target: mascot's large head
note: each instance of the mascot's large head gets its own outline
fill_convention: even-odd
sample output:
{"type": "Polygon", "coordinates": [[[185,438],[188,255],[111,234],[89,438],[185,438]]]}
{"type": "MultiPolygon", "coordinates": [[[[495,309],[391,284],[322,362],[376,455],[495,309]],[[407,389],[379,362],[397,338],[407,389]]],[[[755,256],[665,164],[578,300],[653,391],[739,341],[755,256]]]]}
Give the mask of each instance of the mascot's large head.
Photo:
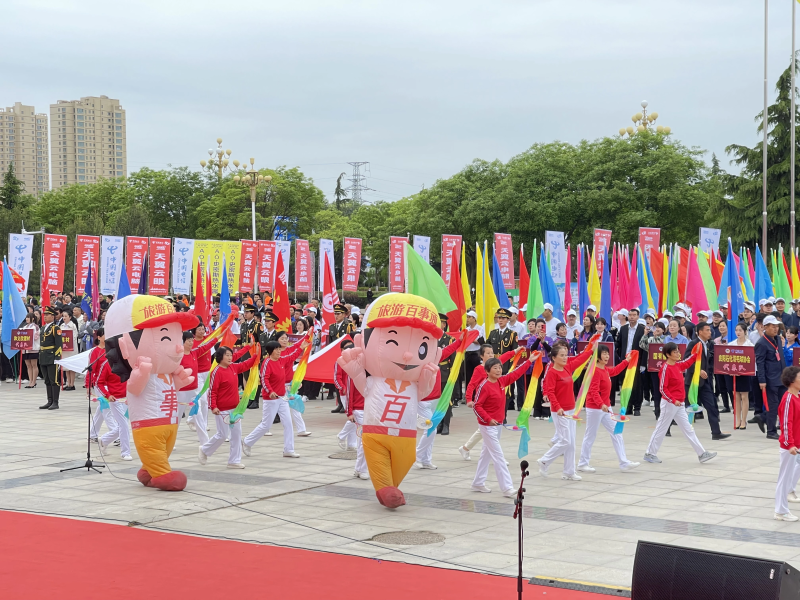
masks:
{"type": "Polygon", "coordinates": [[[356,336],[355,343],[364,350],[364,365],[368,375],[404,381],[417,381],[420,375],[421,367],[427,363],[438,365],[441,351],[438,347],[438,341],[442,334],[438,313],[434,305],[428,300],[419,296],[402,293],[388,293],[377,299],[370,307],[364,318],[364,335],[356,336]]]}
{"type": "Polygon", "coordinates": [[[172,304],[165,300],[154,296],[144,295],[131,295],[113,303],[107,312],[104,325],[106,338],[106,355],[113,372],[119,376],[122,381],[128,381],[132,366],[140,355],[149,358],[153,366],[152,374],[169,374],[174,372],[180,364],[183,356],[182,332],[197,326],[197,317],[188,313],[176,313],[172,304]]]}

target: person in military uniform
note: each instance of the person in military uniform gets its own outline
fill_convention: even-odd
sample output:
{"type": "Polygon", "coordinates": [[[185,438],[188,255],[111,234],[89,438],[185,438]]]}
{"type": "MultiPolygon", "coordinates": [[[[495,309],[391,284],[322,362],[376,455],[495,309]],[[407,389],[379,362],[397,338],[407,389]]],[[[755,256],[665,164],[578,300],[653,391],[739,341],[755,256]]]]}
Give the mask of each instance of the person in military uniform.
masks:
{"type": "MultiPolygon", "coordinates": [[[[351,321],[346,318],[349,312],[345,304],[341,303],[336,303],[333,308],[335,322],[329,326],[328,341],[329,344],[336,340],[353,333],[355,330],[355,326],[351,321]]],[[[334,413],[342,413],[346,412],[336,391],[336,397],[337,407],[330,412],[334,413]]],[[[334,386],[328,384],[328,399],[334,399],[334,386]]]]}
{"type": "Polygon", "coordinates": [[[52,410],[59,408],[59,397],[60,389],[57,377],[57,366],[54,362],[62,357],[62,337],[60,327],[54,323],[56,311],[53,307],[49,306],[44,309],[43,319],[45,324],[40,333],[40,343],[39,360],[44,376],[44,382],[47,392],[47,403],[38,408],[52,410]]]}
{"type": "MultiPolygon", "coordinates": [[[[491,345],[495,356],[498,357],[505,353],[517,348],[517,334],[509,326],[509,321],[512,315],[511,311],[501,307],[496,312],[496,316],[498,320],[498,327],[492,330],[487,337],[487,343],[491,345]]],[[[510,386],[506,391],[507,403],[506,410],[510,401],[512,410],[514,408],[512,391],[516,386],[510,386]]],[[[510,360],[502,365],[504,374],[508,372],[510,365],[510,360]]]]}
{"type": "Polygon", "coordinates": [[[260,334],[259,340],[262,347],[262,356],[264,355],[266,344],[272,341],[277,341],[278,332],[275,328],[275,324],[280,320],[271,310],[265,313],[264,318],[263,330],[260,334]]]}
{"type": "MultiPolygon", "coordinates": [[[[240,327],[240,337],[238,346],[250,345],[252,339],[261,343],[261,335],[263,332],[263,327],[255,317],[256,307],[250,303],[243,306],[245,320],[240,327]]],[[[253,400],[248,403],[248,408],[257,409],[260,396],[260,385],[259,389],[253,400]]],[[[240,387],[244,388],[244,373],[238,374],[240,387]]],[[[249,359],[249,352],[240,358],[238,362],[249,359]]]]}

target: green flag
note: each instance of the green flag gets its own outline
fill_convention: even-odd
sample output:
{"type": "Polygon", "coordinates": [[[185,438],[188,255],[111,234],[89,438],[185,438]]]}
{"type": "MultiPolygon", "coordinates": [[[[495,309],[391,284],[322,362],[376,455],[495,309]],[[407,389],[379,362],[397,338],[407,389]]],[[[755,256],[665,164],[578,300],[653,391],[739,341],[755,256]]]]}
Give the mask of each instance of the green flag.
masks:
{"type": "Polygon", "coordinates": [[[776,279],[776,287],[775,291],[777,297],[782,297],[787,301],[793,297],[789,280],[789,276],[785,268],[785,261],[782,246],[779,246],[778,253],[776,257],[778,277],[776,279]]]}
{"type": "Polygon", "coordinates": [[[427,299],[433,303],[439,313],[445,314],[458,309],[456,305],[451,298],[448,289],[440,275],[408,244],[406,244],[407,292],[427,299]]]}
{"type": "Polygon", "coordinates": [[[678,246],[674,245],[672,249],[670,275],[669,273],[668,296],[666,305],[666,309],[671,311],[671,307],[674,306],[680,302],[678,283],[679,262],[680,250],[678,246]]]}
{"type": "Polygon", "coordinates": [[[698,245],[696,253],[698,268],[710,310],[718,310],[718,291],[710,269],[708,254],[706,254],[698,245]]]}
{"type": "Polygon", "coordinates": [[[533,253],[531,263],[530,279],[526,313],[527,318],[537,318],[543,313],[544,307],[544,303],[539,274],[536,243],[533,243],[533,253]]]}

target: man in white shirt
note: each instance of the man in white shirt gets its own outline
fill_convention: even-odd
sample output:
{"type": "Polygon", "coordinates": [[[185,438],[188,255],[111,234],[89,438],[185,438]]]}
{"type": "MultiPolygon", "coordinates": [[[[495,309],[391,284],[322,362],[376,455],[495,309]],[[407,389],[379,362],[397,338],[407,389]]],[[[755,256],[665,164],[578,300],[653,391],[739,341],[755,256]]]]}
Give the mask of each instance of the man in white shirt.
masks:
{"type": "Polygon", "coordinates": [[[519,312],[518,308],[512,306],[508,309],[511,311],[512,315],[508,326],[517,333],[518,339],[521,339],[527,332],[526,326],[522,323],[518,321],[519,312]]]}
{"type": "Polygon", "coordinates": [[[571,309],[567,313],[567,325],[566,323],[567,331],[567,339],[570,340],[576,335],[574,332],[577,331],[577,335],[581,335],[580,334],[582,329],[581,325],[577,321],[577,314],[575,310],[571,309]]]}
{"type": "Polygon", "coordinates": [[[546,324],[546,336],[552,338],[556,338],[556,326],[562,322],[559,319],[553,316],[553,306],[549,303],[544,303],[543,318],[546,324]]]}

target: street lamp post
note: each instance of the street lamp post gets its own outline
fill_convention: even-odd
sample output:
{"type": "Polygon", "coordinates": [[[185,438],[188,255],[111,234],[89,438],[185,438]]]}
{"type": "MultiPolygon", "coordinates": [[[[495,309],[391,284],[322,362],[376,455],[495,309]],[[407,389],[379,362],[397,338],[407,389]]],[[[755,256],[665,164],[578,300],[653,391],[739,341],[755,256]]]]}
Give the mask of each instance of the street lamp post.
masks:
{"type": "Polygon", "coordinates": [[[238,175],[234,176],[234,182],[238,185],[245,185],[249,187],[250,191],[252,226],[252,239],[256,242],[256,221],[255,212],[256,190],[258,185],[262,183],[269,183],[271,180],[271,176],[264,176],[258,173],[254,166],[255,159],[250,157],[250,163],[251,167],[242,178],[238,175]]]}
{"type": "Polygon", "coordinates": [[[222,144],[222,138],[217,138],[217,149],[208,149],[209,161],[203,160],[200,161],[201,166],[210,170],[217,169],[219,181],[221,181],[225,170],[229,170],[238,169],[240,164],[238,160],[233,160],[233,168],[229,167],[229,158],[232,152],[230,149],[223,149],[222,144]]]}
{"type": "MultiPolygon", "coordinates": [[[[647,131],[652,131],[651,127],[658,118],[658,112],[650,112],[649,115],[647,111],[648,101],[641,101],[642,111],[635,114],[630,118],[635,125],[619,129],[619,136],[624,137],[626,133],[630,136],[647,131]]],[[[655,127],[655,132],[667,135],[671,133],[671,127],[659,125],[655,127]]]]}

